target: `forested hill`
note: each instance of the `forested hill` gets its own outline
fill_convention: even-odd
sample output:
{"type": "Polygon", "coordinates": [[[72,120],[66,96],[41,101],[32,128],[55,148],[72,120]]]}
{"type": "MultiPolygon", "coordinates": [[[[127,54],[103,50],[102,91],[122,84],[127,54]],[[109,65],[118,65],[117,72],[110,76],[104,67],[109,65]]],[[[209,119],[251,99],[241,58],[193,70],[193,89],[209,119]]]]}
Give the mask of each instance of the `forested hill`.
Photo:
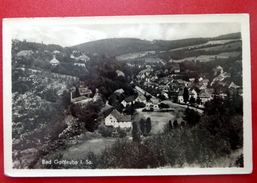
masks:
{"type": "Polygon", "coordinates": [[[131,38],[113,38],[111,39],[107,39],[99,40],[87,43],[84,43],[76,46],[70,47],[73,49],[79,50],[82,52],[88,52],[92,54],[96,53],[111,56],[115,56],[128,53],[138,52],[142,51],[155,50],[159,49],[158,45],[152,44],[152,42],[144,40],[137,39],[131,38]]]}
{"type": "Polygon", "coordinates": [[[111,56],[116,56],[124,54],[137,52],[148,51],[157,51],[168,50],[181,47],[206,43],[211,39],[205,38],[197,38],[189,39],[177,40],[169,41],[159,40],[149,41],[132,38],[114,38],[110,39],[105,39],[82,44],[71,47],[73,49],[79,50],[82,52],[88,52],[92,54],[96,53],[111,56]]]}
{"type": "Polygon", "coordinates": [[[240,39],[242,34],[238,33],[231,33],[233,34],[228,34],[219,36],[212,38],[192,38],[176,40],[158,40],[150,41],[133,38],[112,38],[99,40],[81,44],[71,47],[71,49],[80,50],[78,51],[84,52],[88,52],[92,54],[96,53],[99,54],[111,56],[116,56],[124,54],[139,52],[146,51],[162,51],[174,49],[189,46],[197,45],[206,43],[209,41],[213,40],[236,39],[240,39]]]}

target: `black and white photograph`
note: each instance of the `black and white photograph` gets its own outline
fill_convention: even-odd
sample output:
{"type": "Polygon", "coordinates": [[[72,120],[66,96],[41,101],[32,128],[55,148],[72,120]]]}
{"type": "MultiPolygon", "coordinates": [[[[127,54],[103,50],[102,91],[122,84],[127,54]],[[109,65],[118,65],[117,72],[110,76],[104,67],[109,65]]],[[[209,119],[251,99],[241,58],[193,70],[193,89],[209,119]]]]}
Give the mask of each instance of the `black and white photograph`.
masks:
{"type": "Polygon", "coordinates": [[[102,176],[169,175],[230,174],[244,174],[252,172],[251,89],[249,24],[249,16],[245,14],[229,14],[225,15],[194,15],[94,17],[36,18],[12,18],[3,20],[3,45],[4,133],[5,175],[21,177],[28,176],[102,176]]]}

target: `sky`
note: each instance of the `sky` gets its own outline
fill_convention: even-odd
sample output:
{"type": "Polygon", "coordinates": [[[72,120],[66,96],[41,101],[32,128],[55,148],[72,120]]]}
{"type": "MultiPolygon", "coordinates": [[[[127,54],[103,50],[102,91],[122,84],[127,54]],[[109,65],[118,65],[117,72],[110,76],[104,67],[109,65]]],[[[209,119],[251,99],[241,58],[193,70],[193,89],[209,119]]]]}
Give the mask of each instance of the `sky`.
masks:
{"type": "Polygon", "coordinates": [[[22,40],[26,39],[26,41],[31,42],[35,42],[47,44],[55,44],[63,46],[72,46],[83,43],[97,40],[101,39],[112,38],[137,38],[150,41],[155,40],[174,40],[187,38],[204,37],[213,37],[226,34],[233,33],[241,31],[240,27],[240,23],[221,22],[203,23],[133,23],[116,23],[75,24],[77,23],[69,24],[64,24],[66,23],[58,24],[38,23],[34,24],[18,23],[13,26],[12,33],[12,39],[17,39],[22,40]]]}

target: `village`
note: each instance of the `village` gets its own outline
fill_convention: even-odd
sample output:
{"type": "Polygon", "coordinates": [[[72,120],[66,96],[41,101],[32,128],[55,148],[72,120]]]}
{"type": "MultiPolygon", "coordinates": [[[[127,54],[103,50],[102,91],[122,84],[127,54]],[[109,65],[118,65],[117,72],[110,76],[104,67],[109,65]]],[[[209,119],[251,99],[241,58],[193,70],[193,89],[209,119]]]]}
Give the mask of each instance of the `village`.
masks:
{"type": "MultiPolygon", "coordinates": [[[[29,49],[21,50],[18,45],[27,43],[14,40],[13,63],[12,71],[13,85],[13,142],[15,162],[15,167],[27,167],[32,166],[41,167],[35,164],[33,156],[41,156],[41,151],[45,152],[50,157],[58,152],[63,153],[68,157],[79,158],[79,153],[84,156],[83,152],[89,152],[88,148],[94,153],[100,153],[106,145],[110,146],[118,139],[128,138],[130,142],[145,140],[170,128],[178,128],[186,125],[184,118],[186,109],[190,109],[202,116],[207,104],[217,98],[228,101],[242,95],[242,84],[235,83],[233,78],[241,73],[218,64],[203,71],[195,69],[209,63],[198,62],[197,57],[182,62],[174,59],[160,59],[162,52],[151,51],[143,53],[130,53],[127,60],[123,61],[119,55],[117,59],[104,56],[96,53],[92,54],[73,49],[63,50],[56,46],[50,49],[39,44],[40,49],[36,50],[29,49]],[[17,162],[18,156],[30,157],[26,161],[17,162]]],[[[239,59],[234,63],[239,65],[243,62],[239,59]]],[[[233,62],[237,58],[232,58],[233,62]]]]}
{"type": "MultiPolygon", "coordinates": [[[[180,63],[175,60],[164,61],[163,59],[157,58],[154,51],[132,56],[127,61],[127,66],[131,69],[137,69],[139,71],[130,83],[134,88],[135,93],[130,96],[124,94],[125,91],[121,88],[115,90],[110,98],[120,98],[115,102],[115,106],[111,106],[113,102],[106,101],[109,115],[101,116],[94,120],[100,121],[104,119],[105,126],[109,127],[132,128],[132,114],[125,110],[133,105],[135,108],[139,108],[144,112],[173,112],[179,108],[191,107],[199,110],[203,109],[206,102],[211,101],[215,97],[219,97],[225,99],[236,94],[242,95],[242,87],[237,85],[229,79],[231,74],[223,70],[222,66],[213,67],[214,76],[212,80],[207,79],[204,73],[199,73],[194,77],[185,79],[185,75],[193,71],[188,70],[181,72],[180,63]],[[145,61],[136,64],[129,62],[139,58],[145,61]]],[[[26,92],[21,95],[15,95],[14,103],[16,107],[13,115],[19,117],[23,115],[19,110],[26,109],[39,109],[45,106],[47,102],[54,102],[56,97],[60,96],[65,92],[70,92],[70,103],[83,105],[92,101],[96,101],[102,97],[98,91],[93,93],[83,81],[79,81],[78,77],[51,72],[38,69],[28,68],[23,65],[16,68],[15,73],[24,72],[23,76],[19,76],[16,80],[28,83],[32,83],[31,86],[33,89],[26,92]],[[51,91],[47,100],[42,99],[42,94],[51,91]]],[[[85,54],[74,49],[69,56],[73,63],[73,67],[86,68],[86,62],[91,59],[85,54]]],[[[55,49],[51,54],[46,50],[43,51],[49,55],[52,55],[52,59],[49,60],[49,66],[53,67],[57,67],[62,64],[57,58],[66,54],[55,49]]],[[[15,63],[20,62],[19,60],[24,57],[30,58],[31,55],[36,54],[31,50],[20,50],[17,54],[15,63]]],[[[125,75],[121,70],[116,70],[117,76],[125,77],[125,75]]],[[[195,59],[190,62],[195,62],[195,59]]]]}
{"type": "MultiPolygon", "coordinates": [[[[205,103],[214,99],[215,97],[225,99],[236,94],[242,95],[242,87],[237,85],[232,81],[230,79],[230,73],[225,72],[220,65],[213,69],[214,75],[213,80],[206,79],[203,73],[201,73],[199,78],[188,78],[187,81],[182,79],[184,74],[180,70],[179,64],[171,60],[167,63],[171,69],[165,68],[165,62],[159,59],[147,59],[148,61],[141,64],[133,65],[129,63],[127,65],[132,69],[136,67],[143,69],[136,75],[136,79],[130,82],[134,85],[135,94],[130,96],[124,95],[124,90],[121,88],[114,91],[113,95],[117,98],[119,98],[119,103],[114,106],[123,106],[118,110],[110,104],[111,102],[107,101],[106,104],[112,109],[109,115],[105,116],[104,122],[105,126],[117,128],[117,127],[124,128],[132,127],[133,120],[131,115],[126,115],[126,109],[132,105],[144,112],[150,113],[153,112],[169,112],[173,113],[178,112],[179,109],[184,109],[189,107],[197,111],[204,109],[205,103]],[[156,69],[156,64],[163,64],[163,69],[156,69]]],[[[72,89],[71,96],[71,102],[83,104],[84,103],[95,99],[88,97],[93,93],[81,81],[79,86],[72,89]],[[76,90],[80,91],[78,97],[74,97],[76,90]]],[[[123,76],[125,75],[120,71],[115,71],[123,76]]],[[[166,122],[170,121],[166,118],[166,122]]]]}

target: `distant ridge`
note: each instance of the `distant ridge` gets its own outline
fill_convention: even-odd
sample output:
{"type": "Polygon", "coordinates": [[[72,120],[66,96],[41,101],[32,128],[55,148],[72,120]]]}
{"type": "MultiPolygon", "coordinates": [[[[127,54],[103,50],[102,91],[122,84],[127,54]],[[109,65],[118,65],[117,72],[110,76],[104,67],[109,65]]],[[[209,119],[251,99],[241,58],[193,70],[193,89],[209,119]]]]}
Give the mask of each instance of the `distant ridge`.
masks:
{"type": "Polygon", "coordinates": [[[232,39],[241,39],[241,33],[239,32],[235,33],[234,33],[222,35],[212,38],[212,40],[217,40],[232,39]]]}
{"type": "Polygon", "coordinates": [[[139,52],[148,51],[160,51],[169,50],[177,48],[189,46],[206,43],[211,40],[237,39],[241,39],[241,34],[239,31],[238,33],[234,33],[223,35],[218,36],[213,38],[192,38],[177,40],[157,40],[151,41],[143,40],[135,38],[112,38],[99,40],[86,43],[83,43],[75,46],[69,47],[72,49],[78,50],[85,53],[87,52],[91,54],[97,53],[98,54],[102,54],[110,56],[118,56],[124,54],[139,52]]]}
{"type": "Polygon", "coordinates": [[[111,56],[115,56],[128,53],[141,51],[154,50],[158,49],[158,46],[154,45],[151,41],[142,40],[134,38],[109,38],[111,39],[107,39],[99,40],[87,43],[80,44],[72,47],[70,48],[79,50],[83,52],[95,53],[108,55],[111,56]]]}

